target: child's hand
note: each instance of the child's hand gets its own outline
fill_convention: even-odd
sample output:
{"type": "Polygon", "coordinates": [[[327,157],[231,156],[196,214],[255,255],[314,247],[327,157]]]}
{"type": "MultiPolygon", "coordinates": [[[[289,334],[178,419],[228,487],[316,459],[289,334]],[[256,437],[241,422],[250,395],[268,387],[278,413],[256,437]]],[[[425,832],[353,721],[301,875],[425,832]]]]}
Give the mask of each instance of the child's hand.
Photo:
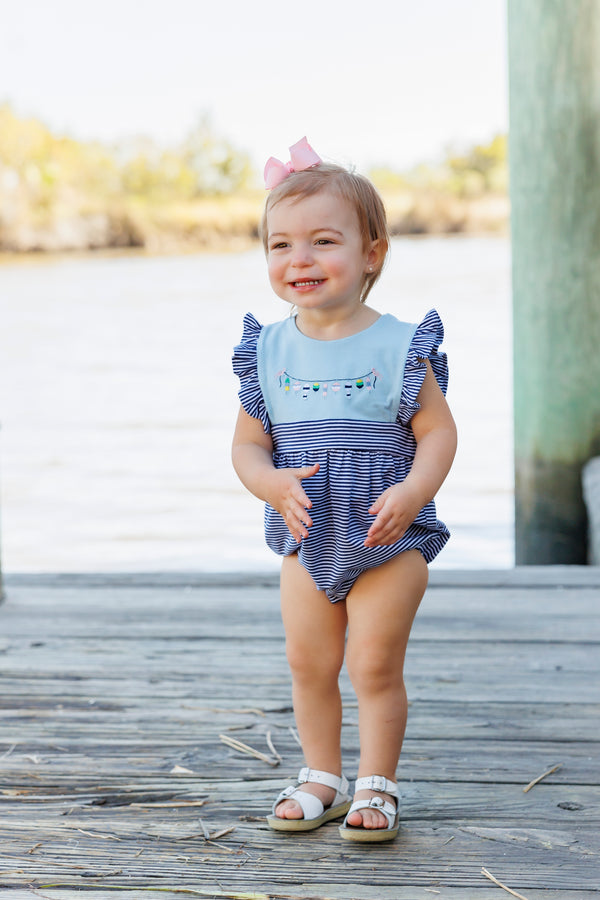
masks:
{"type": "Polygon", "coordinates": [[[388,546],[400,540],[423,506],[422,498],[405,483],[399,483],[389,488],[381,494],[368,511],[377,517],[370,527],[364,542],[365,547],[388,546]]]}
{"type": "Polygon", "coordinates": [[[267,501],[275,510],[281,514],[293,538],[299,543],[304,538],[308,537],[308,529],[312,524],[312,520],[307,510],[311,508],[312,503],[301,486],[302,479],[309,478],[319,471],[319,463],[299,468],[291,468],[275,469],[269,479],[267,501]]]}

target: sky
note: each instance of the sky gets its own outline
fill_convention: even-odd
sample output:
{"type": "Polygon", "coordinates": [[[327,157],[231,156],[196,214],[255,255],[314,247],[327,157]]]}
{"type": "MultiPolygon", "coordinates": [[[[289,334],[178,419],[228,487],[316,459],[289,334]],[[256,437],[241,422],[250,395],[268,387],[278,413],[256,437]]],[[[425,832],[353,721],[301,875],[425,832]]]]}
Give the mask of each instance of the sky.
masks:
{"type": "Polygon", "coordinates": [[[380,164],[402,171],[419,162],[440,159],[446,149],[486,141],[507,127],[506,0],[360,0],[278,3],[261,0],[144,0],[106,0],[92,4],[74,0],[22,0],[5,6],[0,31],[0,103],[8,102],[18,115],[39,117],[52,131],[80,139],[110,142],[147,135],[162,144],[177,144],[206,115],[216,133],[248,153],[258,170],[271,155],[287,160],[287,148],[305,134],[322,157],[366,169],[380,164]]]}

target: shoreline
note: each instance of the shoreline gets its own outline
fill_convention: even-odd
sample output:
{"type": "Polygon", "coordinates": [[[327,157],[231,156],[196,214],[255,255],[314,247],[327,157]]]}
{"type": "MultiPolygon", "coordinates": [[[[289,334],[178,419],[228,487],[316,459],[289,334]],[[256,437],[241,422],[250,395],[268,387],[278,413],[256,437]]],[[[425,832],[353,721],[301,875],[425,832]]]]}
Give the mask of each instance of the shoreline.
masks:
{"type": "MultiPolygon", "coordinates": [[[[132,204],[116,208],[98,209],[85,212],[72,210],[45,222],[23,221],[0,229],[0,261],[4,262],[26,258],[55,258],[61,255],[168,255],[240,252],[259,244],[259,222],[264,196],[264,194],[224,198],[219,201],[206,201],[193,204],[173,204],[150,208],[132,204]]],[[[506,236],[509,228],[509,198],[503,194],[488,194],[475,198],[461,198],[446,192],[423,190],[390,193],[384,197],[392,237],[467,236],[506,236]]]]}
{"type": "MultiPolygon", "coordinates": [[[[2,266],[33,265],[44,265],[66,261],[82,260],[143,259],[178,257],[192,257],[206,254],[217,256],[253,250],[261,246],[259,240],[250,240],[241,246],[221,244],[210,247],[184,247],[164,249],[149,249],[145,247],[104,247],[84,249],[65,249],[53,251],[36,250],[24,251],[4,251],[0,248],[0,270],[2,266]]],[[[508,236],[508,227],[504,230],[487,230],[464,232],[431,232],[395,233],[391,235],[392,240],[398,239],[414,242],[422,242],[432,239],[452,241],[468,240],[473,238],[495,240],[505,240],[508,236]]]]}

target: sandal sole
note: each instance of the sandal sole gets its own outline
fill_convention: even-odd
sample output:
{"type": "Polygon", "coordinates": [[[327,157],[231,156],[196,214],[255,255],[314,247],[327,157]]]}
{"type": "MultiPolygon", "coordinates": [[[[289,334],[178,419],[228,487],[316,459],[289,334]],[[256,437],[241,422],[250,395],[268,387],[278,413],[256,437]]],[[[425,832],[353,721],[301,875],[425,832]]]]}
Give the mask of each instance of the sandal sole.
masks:
{"type": "Polygon", "coordinates": [[[387,842],[395,839],[399,832],[399,822],[398,818],[392,828],[376,829],[369,829],[358,827],[349,827],[339,826],[339,833],[342,839],[352,842],[369,842],[387,842]]]}
{"type": "Polygon", "coordinates": [[[399,828],[391,829],[362,829],[358,828],[353,830],[339,828],[339,832],[342,839],[351,842],[365,843],[385,842],[394,840],[397,836],[399,832],[399,828]]]}
{"type": "Polygon", "coordinates": [[[267,823],[271,829],[279,831],[290,832],[304,832],[314,830],[320,827],[327,822],[346,815],[352,803],[350,801],[327,810],[319,817],[315,819],[285,819],[274,816],[266,816],[267,823]]]}

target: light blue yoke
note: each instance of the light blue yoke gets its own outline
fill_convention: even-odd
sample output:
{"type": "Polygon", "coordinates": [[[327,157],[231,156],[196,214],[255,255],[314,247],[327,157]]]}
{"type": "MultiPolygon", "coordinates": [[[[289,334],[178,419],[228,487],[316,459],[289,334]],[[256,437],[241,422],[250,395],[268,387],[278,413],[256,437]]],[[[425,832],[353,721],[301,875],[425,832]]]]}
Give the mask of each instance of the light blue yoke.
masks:
{"type": "Polygon", "coordinates": [[[333,419],[384,422],[395,422],[402,392],[405,360],[417,326],[399,321],[389,313],[379,317],[369,328],[349,337],[328,341],[317,340],[303,335],[298,329],[295,317],[263,327],[258,340],[258,376],[270,420],[273,425],[333,419]]]}

